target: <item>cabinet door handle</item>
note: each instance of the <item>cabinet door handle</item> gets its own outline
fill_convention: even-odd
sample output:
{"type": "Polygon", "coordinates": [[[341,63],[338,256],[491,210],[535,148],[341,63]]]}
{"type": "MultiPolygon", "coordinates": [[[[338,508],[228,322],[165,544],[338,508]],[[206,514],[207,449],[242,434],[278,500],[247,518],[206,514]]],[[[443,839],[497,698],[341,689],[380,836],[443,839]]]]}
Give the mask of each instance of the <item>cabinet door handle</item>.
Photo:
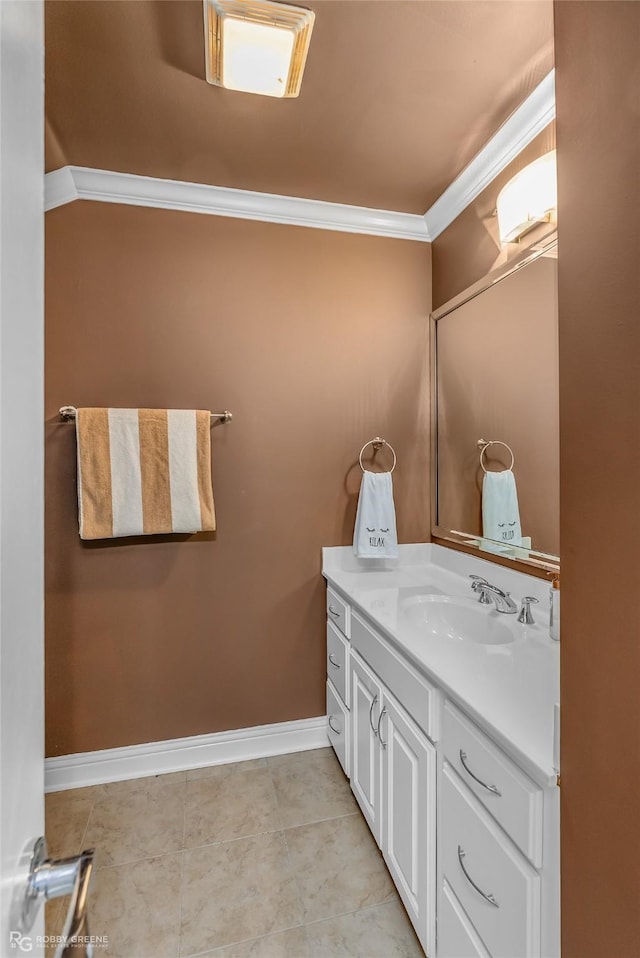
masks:
{"type": "Polygon", "coordinates": [[[339,669],[341,668],[341,664],[334,659],[333,654],[331,651],[328,656],[328,659],[330,663],[334,668],[339,669]]]}
{"type": "Polygon", "coordinates": [[[502,794],[495,785],[491,785],[484,782],[473,773],[466,763],[467,755],[461,748],[459,752],[460,761],[464,769],[472,779],[474,779],[477,783],[490,792],[500,797],[502,794]]]}
{"type": "Polygon", "coordinates": [[[370,726],[374,736],[378,736],[378,732],[372,721],[372,716],[373,710],[377,701],[377,693],[373,699],[371,703],[369,714],[369,720],[370,726]]]}
{"type": "Polygon", "coordinates": [[[332,717],[331,713],[328,717],[328,723],[330,728],[335,734],[340,735],[342,734],[342,731],[334,726],[332,722],[333,715],[332,717]]]}
{"type": "Polygon", "coordinates": [[[336,610],[332,605],[329,605],[328,608],[329,613],[334,616],[339,617],[341,613],[340,610],[336,610]]]}
{"type": "Polygon", "coordinates": [[[377,734],[379,738],[380,743],[383,749],[386,749],[387,745],[382,738],[380,724],[383,717],[387,713],[386,707],[383,707],[380,713],[377,724],[377,734]]]}
{"type": "Polygon", "coordinates": [[[485,893],[472,879],[466,869],[464,863],[465,853],[462,847],[459,844],[457,849],[459,864],[466,879],[471,885],[481,896],[484,899],[495,907],[500,908],[499,904],[493,895],[485,893]]]}

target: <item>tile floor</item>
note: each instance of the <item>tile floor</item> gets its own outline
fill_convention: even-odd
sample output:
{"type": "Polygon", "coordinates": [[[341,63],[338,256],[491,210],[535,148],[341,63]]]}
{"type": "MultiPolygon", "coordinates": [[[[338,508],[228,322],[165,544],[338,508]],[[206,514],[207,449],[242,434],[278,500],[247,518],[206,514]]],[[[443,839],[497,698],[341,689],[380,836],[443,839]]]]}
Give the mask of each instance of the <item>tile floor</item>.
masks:
{"type": "MultiPolygon", "coordinates": [[[[47,836],[52,856],[73,855],[85,847],[97,847],[90,910],[90,933],[109,936],[108,946],[96,948],[96,958],[215,958],[422,958],[423,954],[381,857],[331,748],[49,794],[47,798],[47,836]]],[[[48,907],[48,934],[59,934],[67,902],[51,902],[48,907]]]]}

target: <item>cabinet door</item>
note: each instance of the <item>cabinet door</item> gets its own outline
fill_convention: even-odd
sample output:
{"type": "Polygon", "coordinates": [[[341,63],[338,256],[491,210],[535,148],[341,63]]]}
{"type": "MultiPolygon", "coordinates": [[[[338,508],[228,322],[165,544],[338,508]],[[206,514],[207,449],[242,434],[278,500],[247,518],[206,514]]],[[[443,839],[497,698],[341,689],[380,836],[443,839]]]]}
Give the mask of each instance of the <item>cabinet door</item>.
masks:
{"type": "Polygon", "coordinates": [[[382,806],[384,810],[382,845],[384,857],[424,949],[430,956],[435,954],[436,852],[436,749],[393,698],[386,693],[383,697],[383,715],[380,725],[380,743],[383,756],[382,782],[383,786],[382,806]]]}
{"type": "Polygon", "coordinates": [[[374,836],[379,845],[381,840],[380,802],[381,796],[381,766],[377,727],[381,706],[381,687],[373,674],[356,654],[350,656],[351,683],[351,785],[356,798],[374,836]]]}

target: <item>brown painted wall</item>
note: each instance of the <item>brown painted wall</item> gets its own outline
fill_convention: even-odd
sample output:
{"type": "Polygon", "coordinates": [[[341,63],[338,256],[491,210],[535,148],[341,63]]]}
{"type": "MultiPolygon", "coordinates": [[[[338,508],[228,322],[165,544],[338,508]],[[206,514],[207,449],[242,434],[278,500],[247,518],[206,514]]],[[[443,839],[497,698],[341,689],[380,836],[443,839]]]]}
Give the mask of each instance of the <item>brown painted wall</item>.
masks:
{"type": "Polygon", "coordinates": [[[612,2],[560,2],[555,4],[560,229],[559,276],[562,593],[562,870],[563,958],[636,958],[640,953],[640,827],[639,823],[640,765],[640,561],[637,550],[640,539],[640,165],[640,3],[612,2]]]}
{"type": "Polygon", "coordinates": [[[350,543],[360,474],[356,459],[362,443],[379,433],[392,441],[399,458],[394,478],[401,541],[429,538],[428,449],[428,315],[430,307],[430,248],[422,244],[175,212],[78,202],[47,214],[46,341],[46,417],[47,755],[71,753],[314,716],[324,713],[324,591],[320,574],[322,545],[350,543]],[[214,490],[218,520],[218,535],[81,543],[77,534],[74,427],[57,423],[57,409],[67,403],[81,405],[231,408],[234,423],[212,428],[214,490]]]}
{"type": "Polygon", "coordinates": [[[499,239],[497,218],[495,214],[497,196],[504,185],[518,172],[535,159],[555,148],[555,123],[551,123],[530,143],[452,223],[433,243],[433,308],[437,308],[496,268],[507,262],[510,257],[519,253],[535,239],[548,230],[542,227],[526,235],[521,244],[510,244],[503,249],[499,239]]]}
{"type": "MultiPolygon", "coordinates": [[[[438,383],[438,525],[443,528],[482,535],[482,472],[477,445],[478,438],[503,440],[513,449],[523,535],[531,537],[533,549],[559,555],[559,473],[557,279],[556,258],[542,256],[441,319],[437,325],[438,383]]],[[[493,446],[485,455],[485,465],[492,470],[509,467],[512,458],[504,447],[493,446]]]]}

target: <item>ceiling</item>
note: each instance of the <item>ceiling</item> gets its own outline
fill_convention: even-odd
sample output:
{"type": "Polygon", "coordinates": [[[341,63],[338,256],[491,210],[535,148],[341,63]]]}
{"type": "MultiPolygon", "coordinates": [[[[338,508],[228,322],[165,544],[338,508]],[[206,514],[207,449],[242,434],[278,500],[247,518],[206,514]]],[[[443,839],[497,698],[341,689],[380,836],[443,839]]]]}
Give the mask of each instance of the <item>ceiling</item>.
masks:
{"type": "Polygon", "coordinates": [[[300,98],[280,100],[228,91],[205,83],[202,0],[47,0],[46,10],[46,170],[68,164],[414,213],[424,213],[506,119],[553,67],[553,0],[310,0],[316,19],[300,98]]]}

